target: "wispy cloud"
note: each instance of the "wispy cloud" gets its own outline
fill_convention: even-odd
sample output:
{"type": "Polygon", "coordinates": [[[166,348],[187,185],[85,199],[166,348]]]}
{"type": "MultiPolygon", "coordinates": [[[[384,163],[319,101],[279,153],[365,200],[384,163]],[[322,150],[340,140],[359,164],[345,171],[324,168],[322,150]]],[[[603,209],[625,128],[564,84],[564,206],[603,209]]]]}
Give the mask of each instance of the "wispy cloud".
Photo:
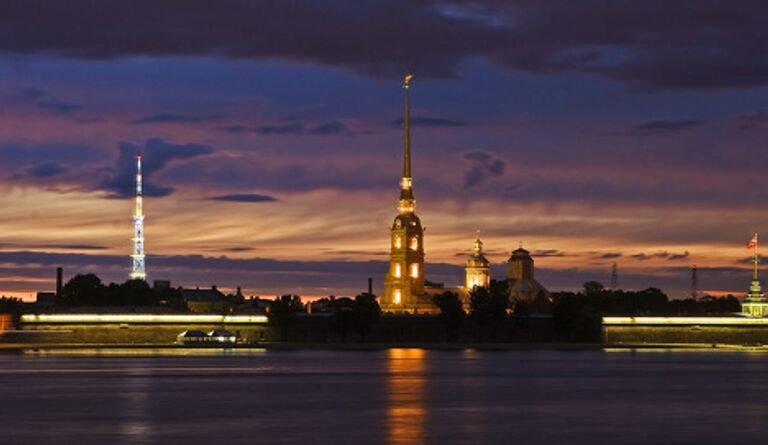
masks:
{"type": "Polygon", "coordinates": [[[677,133],[697,127],[698,127],[706,123],[702,120],[688,119],[686,120],[659,120],[651,121],[635,125],[632,129],[635,134],[644,135],[656,135],[677,133]]]}
{"type": "Polygon", "coordinates": [[[247,203],[253,203],[274,202],[278,201],[275,197],[267,195],[257,194],[230,194],[226,195],[215,196],[208,198],[209,200],[222,201],[236,202],[247,203]]]}
{"type": "Polygon", "coordinates": [[[477,150],[464,154],[463,158],[471,164],[465,173],[464,188],[468,189],[481,184],[491,179],[503,176],[506,166],[505,162],[494,155],[480,150],[477,150]]]}
{"type": "Polygon", "coordinates": [[[147,115],[128,122],[133,125],[144,124],[180,123],[185,124],[203,123],[217,121],[226,118],[227,114],[192,114],[170,113],[165,112],[147,115]]]}

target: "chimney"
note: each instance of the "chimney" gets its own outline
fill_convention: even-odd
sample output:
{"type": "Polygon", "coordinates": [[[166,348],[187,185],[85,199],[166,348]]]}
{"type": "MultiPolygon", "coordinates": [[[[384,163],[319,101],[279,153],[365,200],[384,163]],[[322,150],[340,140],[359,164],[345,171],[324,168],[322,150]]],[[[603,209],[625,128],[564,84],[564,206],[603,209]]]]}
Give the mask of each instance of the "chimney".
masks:
{"type": "Polygon", "coordinates": [[[56,270],[56,294],[57,298],[62,296],[63,284],[63,268],[59,266],[56,270]]]}
{"type": "Polygon", "coordinates": [[[371,294],[372,296],[372,279],[370,276],[368,279],[368,294],[371,294]]]}

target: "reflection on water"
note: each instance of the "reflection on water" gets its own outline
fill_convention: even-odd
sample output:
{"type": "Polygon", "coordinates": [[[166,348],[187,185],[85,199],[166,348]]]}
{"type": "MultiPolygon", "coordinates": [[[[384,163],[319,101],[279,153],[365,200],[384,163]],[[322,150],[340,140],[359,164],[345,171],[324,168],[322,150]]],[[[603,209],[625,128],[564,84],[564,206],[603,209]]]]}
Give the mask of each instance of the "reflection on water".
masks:
{"type": "Polygon", "coordinates": [[[699,351],[422,351],[414,348],[373,351],[271,351],[178,356],[175,352],[149,355],[147,350],[75,355],[67,353],[0,354],[0,445],[101,444],[251,444],[258,443],[305,444],[545,444],[593,445],[686,444],[704,445],[763,443],[768,434],[768,353],[699,351]]]}
{"type": "Polygon", "coordinates": [[[423,443],[424,435],[425,409],[424,405],[425,379],[425,357],[427,353],[424,349],[389,349],[387,359],[388,376],[387,383],[387,398],[388,402],[387,415],[387,430],[390,443],[401,443],[416,444],[423,443]]]}
{"type": "Polygon", "coordinates": [[[127,444],[146,444],[151,443],[152,431],[151,416],[148,409],[151,386],[151,382],[150,378],[138,371],[137,375],[128,377],[125,381],[125,386],[122,391],[123,397],[122,403],[123,407],[123,413],[119,429],[121,439],[118,443],[127,444]]]}

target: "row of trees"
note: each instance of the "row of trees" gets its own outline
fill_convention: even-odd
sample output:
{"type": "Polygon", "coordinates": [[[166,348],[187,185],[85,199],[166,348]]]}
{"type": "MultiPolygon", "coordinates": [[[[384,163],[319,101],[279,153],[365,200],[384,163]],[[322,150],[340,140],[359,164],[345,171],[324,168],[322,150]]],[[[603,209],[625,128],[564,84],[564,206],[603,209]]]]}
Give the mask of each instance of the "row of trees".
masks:
{"type": "Polygon", "coordinates": [[[498,328],[511,313],[518,324],[526,324],[525,320],[533,314],[551,314],[555,330],[563,338],[577,339],[594,335],[599,326],[600,317],[606,315],[662,315],[666,316],[685,315],[723,315],[742,311],[737,297],[729,296],[720,298],[705,296],[698,300],[669,300],[668,296],[657,288],[649,288],[639,291],[607,290],[601,283],[592,281],[585,283],[582,291],[554,293],[548,296],[541,294],[532,300],[512,300],[506,281],[492,281],[489,288],[474,288],[469,294],[469,314],[466,313],[458,294],[451,292],[445,292],[433,297],[433,302],[440,310],[439,315],[446,329],[446,336],[449,341],[456,340],[467,318],[474,324],[475,340],[494,339],[498,328]]]}
{"type": "Polygon", "coordinates": [[[185,307],[180,291],[176,289],[168,288],[156,289],[151,287],[143,280],[129,280],[121,284],[111,283],[106,286],[96,274],[79,274],[70,279],[63,288],[61,294],[57,296],[56,304],[64,306],[168,306],[178,308],[185,307]]]}
{"type": "MultiPolygon", "coordinates": [[[[354,299],[345,297],[330,299],[327,302],[331,312],[332,321],[331,326],[340,335],[342,342],[346,342],[350,333],[355,332],[359,334],[361,341],[365,342],[371,330],[381,316],[381,310],[375,295],[367,293],[358,294],[354,299]]],[[[268,311],[270,324],[280,331],[282,341],[287,341],[289,330],[294,321],[297,314],[304,311],[304,307],[299,296],[295,295],[283,295],[270,303],[268,311]]]]}

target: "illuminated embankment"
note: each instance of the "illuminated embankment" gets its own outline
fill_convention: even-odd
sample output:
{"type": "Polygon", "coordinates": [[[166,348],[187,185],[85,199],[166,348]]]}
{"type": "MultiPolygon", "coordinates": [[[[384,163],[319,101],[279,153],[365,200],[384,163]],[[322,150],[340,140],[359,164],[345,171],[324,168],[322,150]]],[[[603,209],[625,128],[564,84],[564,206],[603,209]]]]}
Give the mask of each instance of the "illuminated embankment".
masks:
{"type": "Polygon", "coordinates": [[[621,344],[631,344],[635,345],[650,344],[705,344],[709,345],[718,344],[749,345],[768,344],[768,318],[759,318],[732,316],[716,317],[637,317],[616,316],[602,318],[602,331],[604,343],[612,345],[621,344]]]}
{"type": "Polygon", "coordinates": [[[15,341],[46,344],[54,343],[79,344],[135,344],[172,345],[180,333],[186,330],[199,330],[205,332],[221,329],[228,330],[236,334],[239,342],[251,343],[269,339],[268,318],[264,315],[179,314],[25,314],[20,317],[18,331],[12,335],[15,341]]]}

